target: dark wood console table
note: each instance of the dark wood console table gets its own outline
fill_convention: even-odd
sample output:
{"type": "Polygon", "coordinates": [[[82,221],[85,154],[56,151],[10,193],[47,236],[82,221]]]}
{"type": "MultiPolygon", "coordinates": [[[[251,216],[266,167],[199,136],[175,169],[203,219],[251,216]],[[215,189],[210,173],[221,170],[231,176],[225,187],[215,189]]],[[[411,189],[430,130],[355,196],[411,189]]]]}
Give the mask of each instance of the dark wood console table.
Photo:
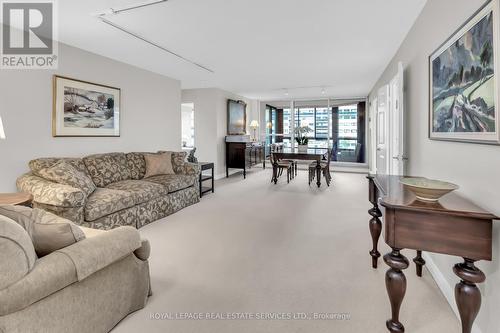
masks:
{"type": "Polygon", "coordinates": [[[380,218],[384,215],[384,240],[393,249],[383,257],[385,263],[390,267],[386,273],[386,286],[392,309],[392,317],[385,323],[390,332],[404,332],[404,327],[399,318],[399,312],[406,290],[406,278],[402,271],[410,266],[408,259],[400,253],[403,248],[417,250],[417,256],[414,260],[417,265],[417,275],[425,263],[421,257],[421,251],[426,251],[463,257],[463,262],[455,265],[452,269],[461,281],[455,285],[455,297],[461,319],[463,333],[470,333],[481,304],[481,296],[476,284],[486,281],[484,273],[473,264],[478,260],[492,260],[492,223],[497,217],[455,193],[446,194],[437,203],[418,201],[414,194],[403,186],[399,181],[403,177],[383,175],[369,175],[369,199],[374,207],[368,211],[372,218],[369,223],[373,244],[370,254],[372,258],[372,267],[377,268],[377,262],[380,255],[377,248],[378,240],[382,230],[382,223],[380,218]],[[384,214],[380,209],[385,209],[384,214]]]}
{"type": "Polygon", "coordinates": [[[226,142],[226,177],[229,177],[229,168],[243,169],[243,175],[246,179],[246,171],[254,166],[262,163],[263,168],[265,169],[265,154],[264,145],[260,143],[256,142],[226,142]]]}

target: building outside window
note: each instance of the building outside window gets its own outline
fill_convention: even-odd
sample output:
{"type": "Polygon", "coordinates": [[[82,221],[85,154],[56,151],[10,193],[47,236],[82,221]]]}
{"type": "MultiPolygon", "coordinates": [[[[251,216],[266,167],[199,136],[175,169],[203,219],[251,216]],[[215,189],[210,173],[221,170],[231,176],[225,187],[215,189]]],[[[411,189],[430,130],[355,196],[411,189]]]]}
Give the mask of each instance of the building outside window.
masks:
{"type": "Polygon", "coordinates": [[[182,133],[182,148],[194,148],[195,130],[194,125],[194,103],[183,103],[181,106],[181,119],[182,125],[181,129],[182,133]]]}
{"type": "Polygon", "coordinates": [[[358,116],[358,112],[357,105],[347,105],[345,106],[340,106],[338,109],[338,131],[339,129],[338,147],[339,149],[348,150],[355,150],[358,142],[358,124],[357,120],[358,116]]]}

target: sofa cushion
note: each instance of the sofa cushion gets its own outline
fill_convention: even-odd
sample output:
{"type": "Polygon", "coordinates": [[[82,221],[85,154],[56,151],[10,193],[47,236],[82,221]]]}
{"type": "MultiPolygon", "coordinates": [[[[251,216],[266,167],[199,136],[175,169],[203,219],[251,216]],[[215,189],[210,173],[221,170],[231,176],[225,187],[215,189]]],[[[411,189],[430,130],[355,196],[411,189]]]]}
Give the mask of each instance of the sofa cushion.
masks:
{"type": "Polygon", "coordinates": [[[181,151],[182,152],[166,151],[158,151],[158,153],[171,153],[172,159],[172,165],[175,173],[182,173],[182,168],[185,162],[186,156],[187,156],[187,152],[181,151]]]}
{"type": "Polygon", "coordinates": [[[28,274],[34,266],[37,258],[31,239],[26,231],[22,226],[6,216],[0,215],[0,262],[2,267],[0,271],[0,290],[4,289],[18,281],[28,274]]]}
{"type": "Polygon", "coordinates": [[[87,169],[84,162],[81,158],[40,158],[29,161],[29,166],[34,175],[40,176],[38,172],[43,169],[49,168],[61,161],[63,161],[69,164],[75,168],[79,171],[88,175],[87,169]]]}
{"type": "Polygon", "coordinates": [[[197,179],[197,175],[159,175],[150,177],[143,180],[150,182],[163,185],[167,189],[169,194],[170,193],[174,192],[193,186],[197,179]]]}
{"type": "Polygon", "coordinates": [[[167,189],[159,184],[154,183],[143,180],[125,180],[118,182],[114,183],[107,186],[108,189],[120,190],[130,192],[133,196],[135,204],[140,204],[149,201],[158,197],[166,195],[168,193],[167,189]]]}
{"type": "Polygon", "coordinates": [[[4,205],[0,205],[0,214],[10,218],[22,226],[31,238],[35,251],[38,257],[42,257],[57,250],[73,244],[84,239],[85,235],[81,229],[75,224],[70,221],[53,214],[37,208],[33,209],[21,206],[4,205]]]}
{"type": "Polygon", "coordinates": [[[126,155],[123,153],[110,153],[108,154],[100,154],[92,155],[82,158],[92,179],[97,187],[105,187],[111,183],[123,180],[132,179],[128,168],[126,155]]]}
{"type": "Polygon", "coordinates": [[[96,188],[96,187],[89,175],[78,170],[66,161],[62,160],[47,168],[42,169],[38,171],[39,175],[43,178],[57,183],[71,186],[82,190],[87,196],[91,194],[96,188]]]}
{"type": "Polygon", "coordinates": [[[158,175],[169,174],[175,174],[173,167],[172,160],[172,155],[169,151],[164,153],[152,154],[145,154],[144,156],[146,163],[146,173],[143,178],[148,178],[152,176],[158,175]]]}
{"type": "Polygon", "coordinates": [[[124,209],[135,206],[134,195],[132,192],[105,188],[97,188],[89,197],[86,204],[84,212],[86,221],[93,221],[105,216],[124,209]]]}
{"type": "Polygon", "coordinates": [[[131,175],[131,179],[135,180],[139,180],[143,178],[146,172],[146,162],[144,158],[145,153],[133,152],[131,153],[126,154],[128,168],[129,170],[131,175]]]}

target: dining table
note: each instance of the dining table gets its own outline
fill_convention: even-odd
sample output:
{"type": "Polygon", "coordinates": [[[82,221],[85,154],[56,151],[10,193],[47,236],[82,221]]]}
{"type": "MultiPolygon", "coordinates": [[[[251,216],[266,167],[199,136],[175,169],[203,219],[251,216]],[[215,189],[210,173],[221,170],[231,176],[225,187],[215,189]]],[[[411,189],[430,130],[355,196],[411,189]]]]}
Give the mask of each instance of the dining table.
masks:
{"type": "Polygon", "coordinates": [[[306,150],[300,150],[297,148],[284,148],[275,152],[271,152],[273,155],[275,163],[273,163],[273,175],[272,180],[276,185],[278,176],[278,161],[285,159],[294,160],[307,160],[316,161],[316,183],[319,188],[321,185],[321,167],[320,162],[327,159],[328,153],[328,148],[309,148],[306,150]]]}

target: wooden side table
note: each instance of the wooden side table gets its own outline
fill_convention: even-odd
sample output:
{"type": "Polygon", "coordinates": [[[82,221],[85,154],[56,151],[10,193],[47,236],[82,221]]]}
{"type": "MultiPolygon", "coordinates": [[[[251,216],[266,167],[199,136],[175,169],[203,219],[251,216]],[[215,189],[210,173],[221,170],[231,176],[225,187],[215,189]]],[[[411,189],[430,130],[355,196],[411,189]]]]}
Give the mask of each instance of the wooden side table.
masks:
{"type": "Polygon", "coordinates": [[[470,333],[481,304],[481,295],[477,284],[484,282],[486,278],[485,274],[475,266],[475,262],[482,260],[492,261],[492,223],[499,218],[456,193],[450,193],[440,198],[438,202],[425,202],[417,200],[415,195],[400,183],[401,176],[377,175],[369,175],[369,199],[374,207],[368,211],[372,218],[369,223],[373,246],[370,252],[372,259],[372,267],[376,268],[380,254],[377,248],[379,238],[383,226],[385,243],[391,247],[392,251],[383,256],[384,262],[390,267],[386,274],[386,287],[392,310],[392,317],[385,323],[390,332],[400,333],[406,331],[399,318],[400,308],[406,292],[406,278],[403,271],[409,267],[410,262],[400,251],[404,249],[417,250],[417,256],[414,260],[419,277],[425,261],[421,256],[422,251],[462,257],[464,261],[453,266],[453,271],[459,280],[455,287],[455,297],[461,320],[463,333],[470,333]],[[379,205],[386,209],[383,214],[379,205]],[[383,216],[384,220],[379,219],[383,216]]]}
{"type": "Polygon", "coordinates": [[[199,163],[201,170],[199,178],[199,181],[200,199],[205,193],[210,192],[214,193],[214,163],[210,162],[201,162],[199,163]],[[211,181],[211,186],[203,186],[203,182],[207,182],[205,181],[211,181]],[[207,170],[211,170],[211,174],[207,174],[202,171],[206,171],[207,170]]]}
{"type": "Polygon", "coordinates": [[[23,193],[19,192],[21,193],[6,193],[0,194],[0,205],[20,205],[24,206],[31,207],[33,198],[31,194],[27,193],[23,193]]]}

